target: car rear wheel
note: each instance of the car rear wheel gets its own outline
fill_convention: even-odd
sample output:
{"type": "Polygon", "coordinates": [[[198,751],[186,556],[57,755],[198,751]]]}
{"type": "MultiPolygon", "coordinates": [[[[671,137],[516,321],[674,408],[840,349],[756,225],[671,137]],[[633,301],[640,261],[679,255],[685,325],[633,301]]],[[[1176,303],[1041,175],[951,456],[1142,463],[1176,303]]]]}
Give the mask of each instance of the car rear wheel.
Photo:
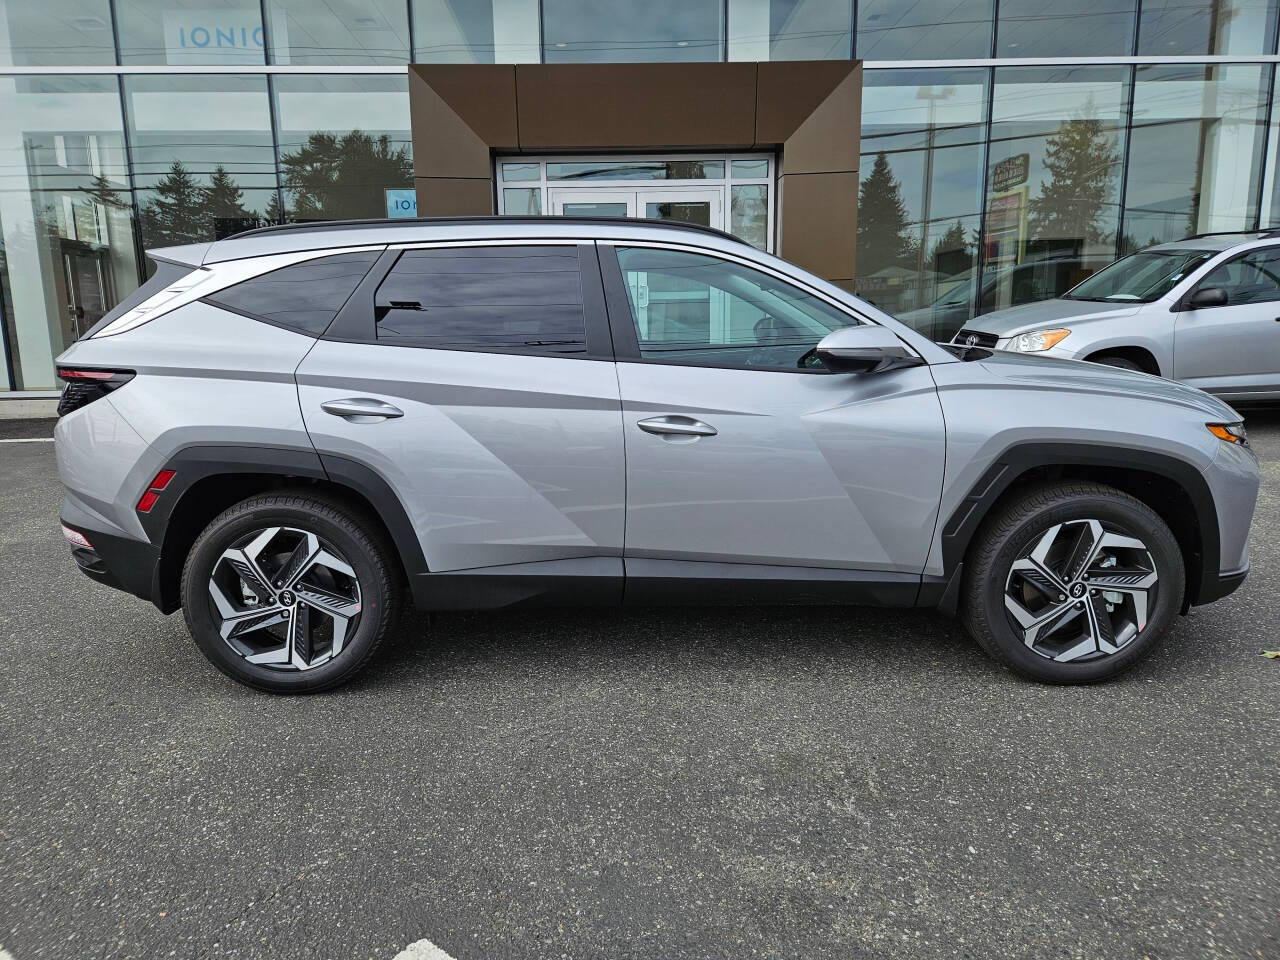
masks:
{"type": "Polygon", "coordinates": [[[393,626],[401,597],[400,579],[389,548],[374,525],[337,503],[303,494],[265,494],[237,503],[214,519],[195,541],[184,566],[182,592],[185,619],[196,645],[213,664],[233,679],[258,689],[283,693],[313,692],[338,686],[362,670],[393,626]]]}
{"type": "Polygon", "coordinates": [[[997,660],[1026,676],[1052,683],[1085,683],[1109,679],[1132,666],[1149,653],[1169,627],[1182,604],[1185,582],[1183,559],[1175,537],[1158,515],[1138,500],[1115,489],[1094,483],[1064,482],[1034,488],[1003,507],[980,531],[966,561],[962,616],[969,633],[997,660]]]}

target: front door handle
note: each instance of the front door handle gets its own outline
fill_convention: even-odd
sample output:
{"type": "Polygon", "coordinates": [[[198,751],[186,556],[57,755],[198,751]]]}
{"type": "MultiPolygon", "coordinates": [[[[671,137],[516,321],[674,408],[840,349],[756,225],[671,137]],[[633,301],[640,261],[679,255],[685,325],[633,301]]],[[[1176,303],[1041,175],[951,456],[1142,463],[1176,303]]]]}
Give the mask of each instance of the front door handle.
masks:
{"type": "Polygon", "coordinates": [[[321,409],[328,413],[342,418],[354,423],[372,423],[402,417],[404,412],[392,405],[372,398],[348,398],[339,400],[328,401],[321,404],[321,409]]]}
{"type": "Polygon", "coordinates": [[[666,415],[638,421],[637,425],[640,429],[653,434],[700,437],[717,435],[718,431],[713,426],[690,417],[679,415],[666,415]]]}

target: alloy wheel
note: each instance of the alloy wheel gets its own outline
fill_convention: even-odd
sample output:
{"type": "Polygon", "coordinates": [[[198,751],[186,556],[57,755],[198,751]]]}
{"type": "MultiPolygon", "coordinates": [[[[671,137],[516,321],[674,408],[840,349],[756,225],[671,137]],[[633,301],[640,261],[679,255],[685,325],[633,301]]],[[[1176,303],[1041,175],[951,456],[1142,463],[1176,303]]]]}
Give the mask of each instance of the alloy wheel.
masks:
{"type": "Polygon", "coordinates": [[[1142,541],[1115,525],[1091,518],[1055,524],[1039,536],[1013,561],[1005,586],[1004,604],[1011,623],[1026,646],[1040,656],[1060,662],[1090,661],[1117,654],[1144,630],[1157,598],[1158,576],[1150,551],[1142,541]]]}
{"type": "Polygon", "coordinates": [[[209,580],[209,594],[219,634],[231,649],[250,663],[282,670],[309,670],[323,665],[339,655],[357,627],[361,610],[360,584],[352,566],[338,550],[309,531],[292,527],[271,525],[239,538],[219,556],[209,580]]]}

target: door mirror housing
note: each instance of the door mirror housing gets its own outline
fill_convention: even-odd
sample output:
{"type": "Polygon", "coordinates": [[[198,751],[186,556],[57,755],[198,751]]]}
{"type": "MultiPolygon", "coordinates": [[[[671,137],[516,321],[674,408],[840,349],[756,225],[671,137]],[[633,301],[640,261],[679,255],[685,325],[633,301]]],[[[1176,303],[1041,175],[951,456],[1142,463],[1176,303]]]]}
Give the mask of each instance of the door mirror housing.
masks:
{"type": "Polygon", "coordinates": [[[1203,308],[1220,307],[1228,304],[1229,297],[1227,291],[1220,287],[1207,287],[1196,290],[1186,301],[1186,308],[1191,310],[1203,308]]]}
{"type": "Polygon", "coordinates": [[[901,368],[923,365],[925,361],[913,352],[887,328],[869,324],[863,324],[835,330],[822,339],[815,349],[816,356],[828,370],[841,373],[878,373],[901,368]]]}

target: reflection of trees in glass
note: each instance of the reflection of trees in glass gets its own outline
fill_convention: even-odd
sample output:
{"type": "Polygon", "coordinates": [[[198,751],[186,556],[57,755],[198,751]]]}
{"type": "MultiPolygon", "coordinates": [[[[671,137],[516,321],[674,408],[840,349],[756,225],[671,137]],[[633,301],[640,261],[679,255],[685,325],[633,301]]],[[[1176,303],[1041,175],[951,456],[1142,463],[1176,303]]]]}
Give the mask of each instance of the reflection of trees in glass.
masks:
{"type": "Polygon", "coordinates": [[[174,160],[165,176],[156,184],[155,193],[142,211],[142,224],[146,245],[159,247],[182,244],[204,239],[204,204],[206,191],[179,160],[174,160]]]}
{"type": "Polygon", "coordinates": [[[857,269],[860,276],[868,276],[890,266],[911,267],[917,244],[908,230],[908,216],[901,192],[901,184],[893,175],[885,152],[876,155],[870,174],[860,184],[857,220],[857,269]]]}
{"type": "Polygon", "coordinates": [[[1032,239],[1047,241],[1064,239],[1078,241],[1080,245],[1108,242],[1112,236],[1102,223],[1104,211],[1111,197],[1119,155],[1112,135],[1106,130],[1102,121],[1089,115],[1063,121],[1057,132],[1046,139],[1043,164],[1049,175],[1038,196],[1028,202],[1028,226],[1032,239]]]}
{"type": "Polygon", "coordinates": [[[110,207],[122,207],[126,205],[115,188],[104,174],[98,174],[92,178],[90,187],[86,189],[87,194],[97,202],[110,207]]]}
{"type": "Polygon", "coordinates": [[[953,224],[932,247],[929,259],[926,263],[926,269],[943,276],[950,276],[969,271],[973,268],[977,242],[976,236],[970,237],[958,219],[953,224]]]}
{"type": "Polygon", "coordinates": [[[180,160],[175,160],[166,175],[156,183],[154,194],[141,211],[144,245],[150,248],[224,238],[240,231],[262,225],[263,219],[245,207],[243,201],[244,192],[222,165],[216,166],[210,176],[210,184],[204,187],[180,160]]]}
{"type": "Polygon", "coordinates": [[[218,164],[212,173],[210,185],[205,191],[204,205],[206,214],[215,220],[242,220],[251,216],[243,205],[243,191],[222,166],[218,164]]]}
{"type": "Polygon", "coordinates": [[[392,148],[390,137],[385,134],[375,138],[357,129],[340,137],[327,133],[313,133],[297,151],[282,156],[281,161],[284,185],[291,193],[290,217],[302,220],[350,219],[385,215],[384,189],[412,184],[412,163],[404,148],[392,148]]]}

